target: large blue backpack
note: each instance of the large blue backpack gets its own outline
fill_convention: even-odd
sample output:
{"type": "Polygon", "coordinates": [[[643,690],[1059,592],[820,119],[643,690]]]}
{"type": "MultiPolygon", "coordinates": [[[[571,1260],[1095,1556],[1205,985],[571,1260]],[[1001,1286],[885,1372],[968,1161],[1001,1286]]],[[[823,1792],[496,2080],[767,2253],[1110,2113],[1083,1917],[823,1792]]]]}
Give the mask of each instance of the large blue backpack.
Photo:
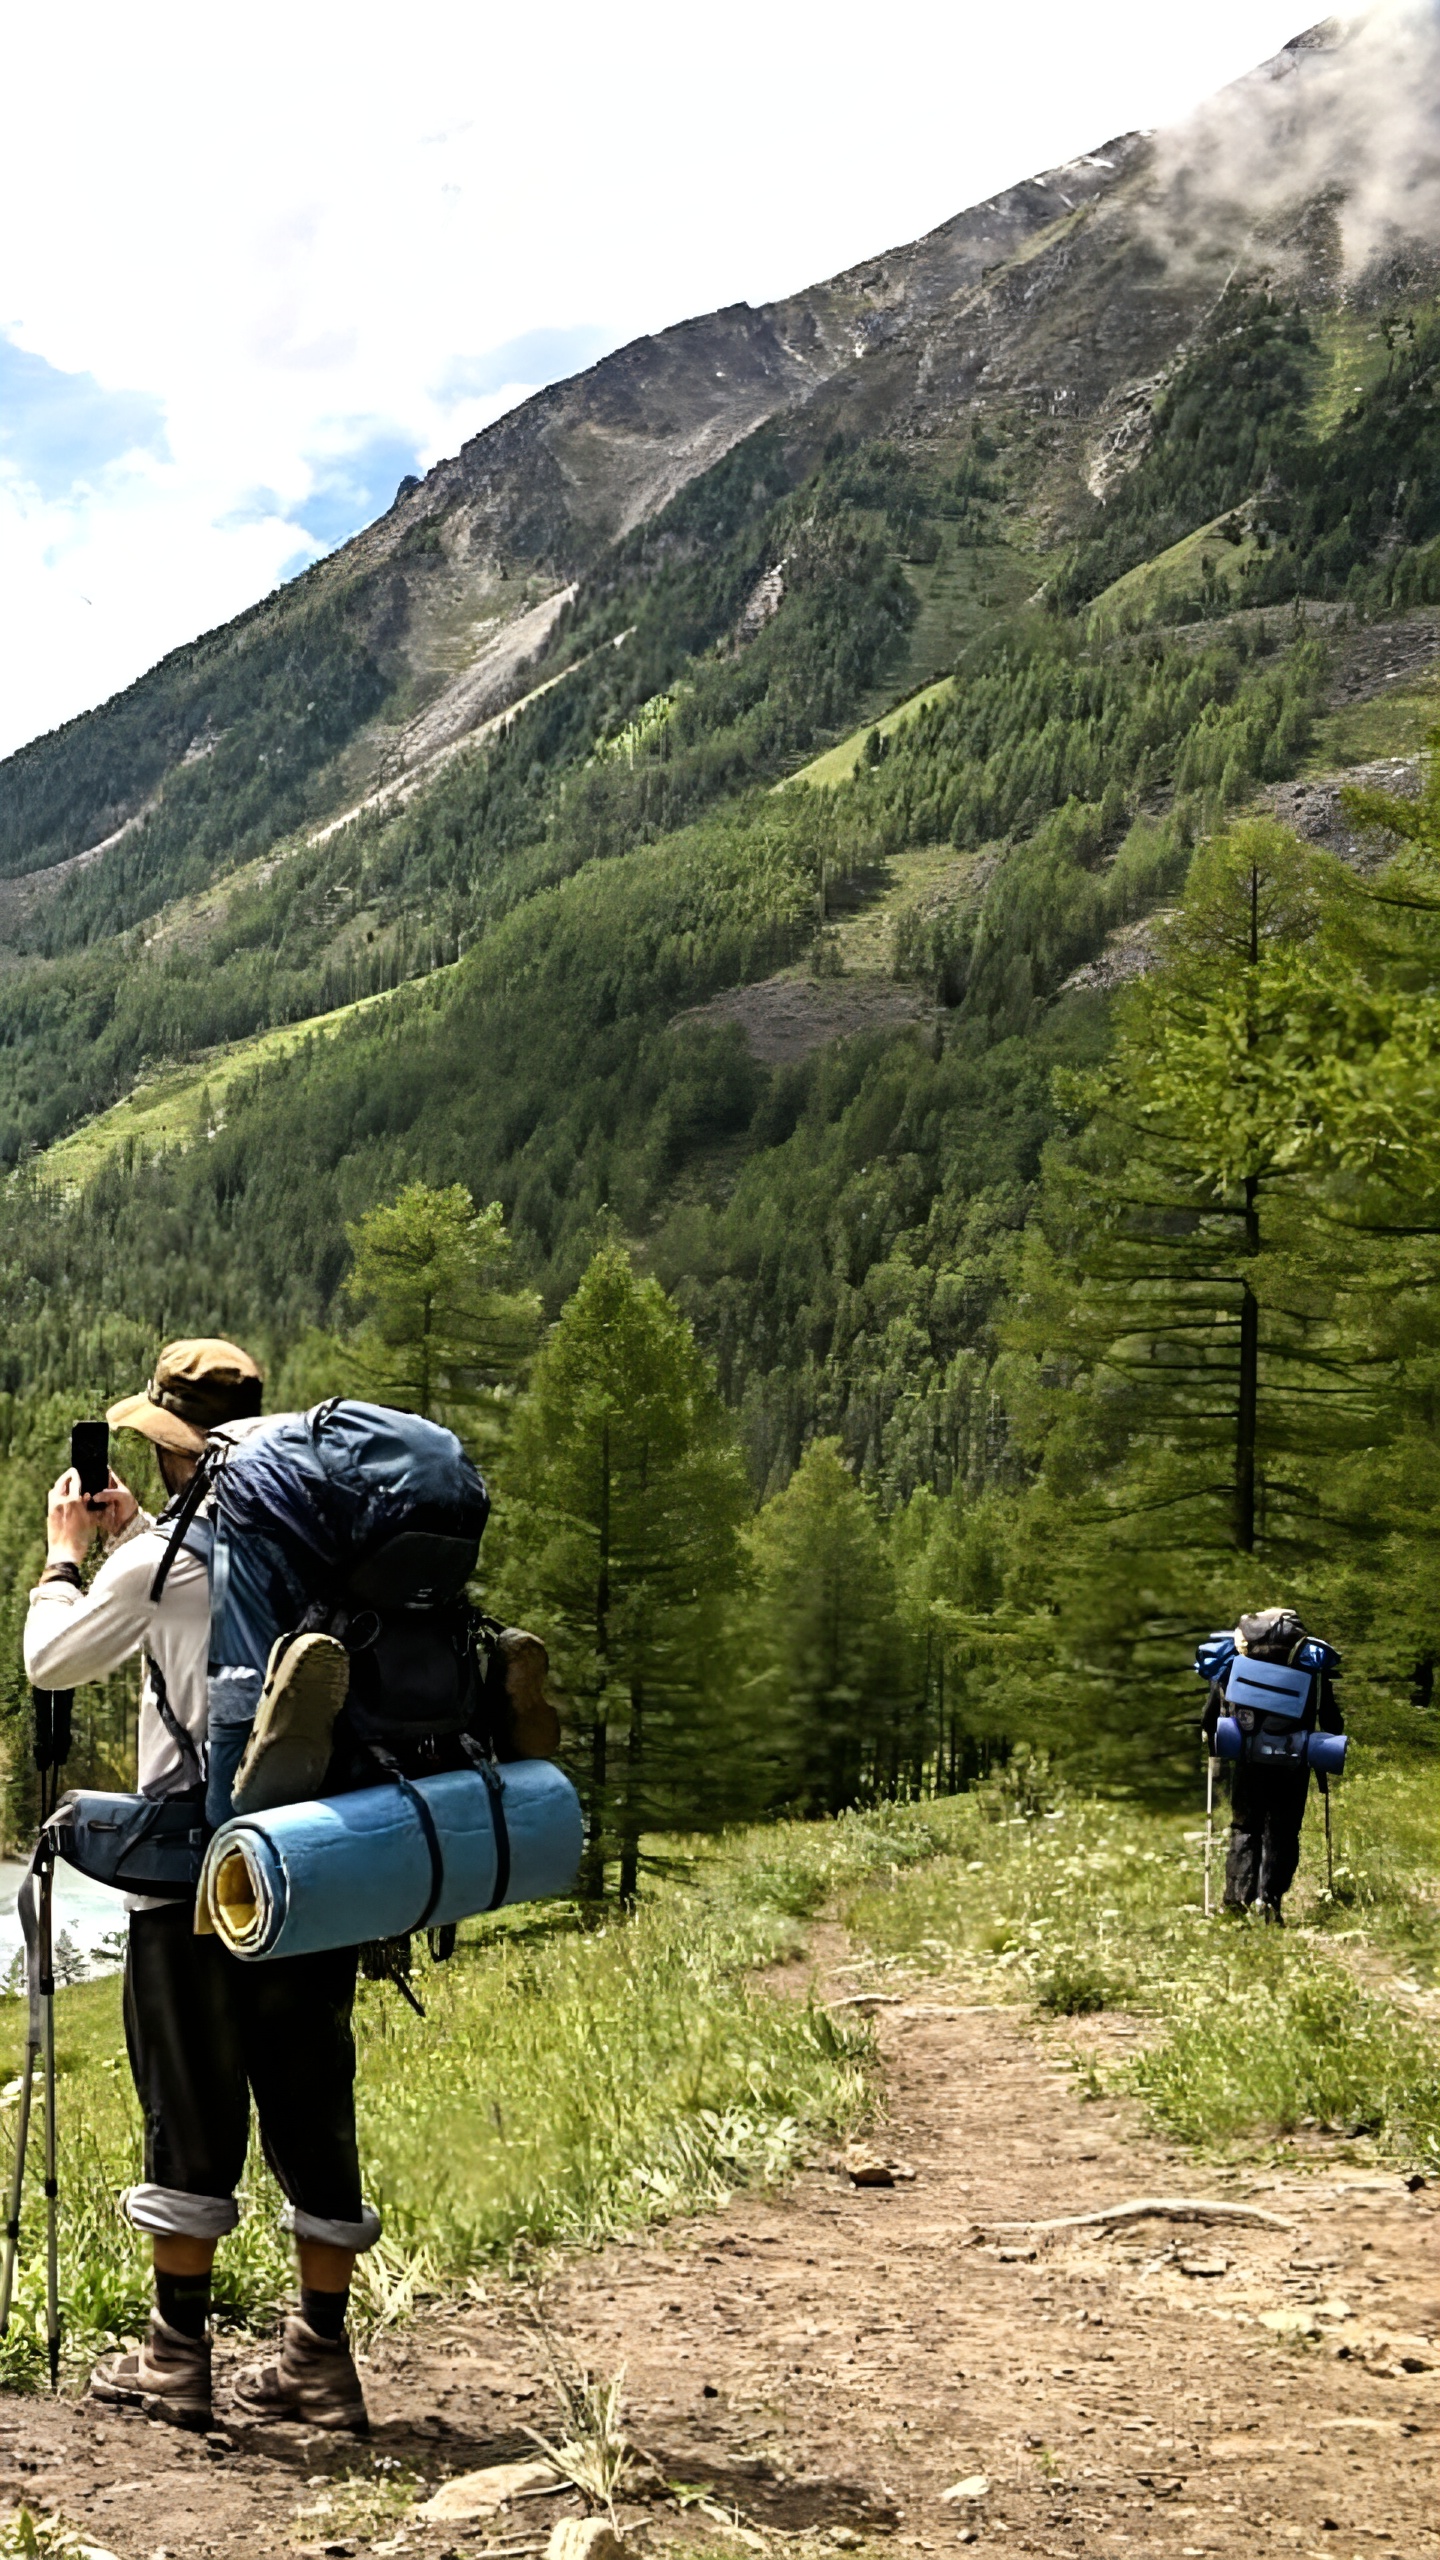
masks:
{"type": "Polygon", "coordinates": [[[1315,1730],[1321,1680],[1339,1671],[1340,1655],[1326,1641],[1310,1636],[1292,1612],[1278,1613],[1273,1637],[1242,1651],[1233,1633],[1220,1630],[1199,1642],[1195,1663],[1196,1674],[1221,1692],[1213,1746],[1221,1759],[1277,1768],[1313,1768],[1327,1775],[1342,1772],[1346,1754],[1344,1737],[1315,1730]]]}
{"type": "Polygon", "coordinates": [[[233,1439],[217,1435],[174,1513],[171,1538],[153,1590],[156,1597],[180,1544],[205,1556],[211,1583],[210,1730],[212,1821],[229,1811],[229,1783],[253,1719],[271,1647],[283,1632],[323,1630],[343,1642],[350,1657],[349,1694],[337,1728],[337,1755],[363,1777],[365,1761],[398,1754],[405,1763],[435,1761],[437,1746],[464,1738],[488,1748],[487,1716],[494,1693],[487,1636],[494,1632],[465,1596],[490,1508],[486,1487],[453,1432],[415,1415],[358,1401],[334,1399],[307,1412],[279,1415],[233,1439]],[[208,1518],[195,1516],[208,1495],[208,1518]]]}

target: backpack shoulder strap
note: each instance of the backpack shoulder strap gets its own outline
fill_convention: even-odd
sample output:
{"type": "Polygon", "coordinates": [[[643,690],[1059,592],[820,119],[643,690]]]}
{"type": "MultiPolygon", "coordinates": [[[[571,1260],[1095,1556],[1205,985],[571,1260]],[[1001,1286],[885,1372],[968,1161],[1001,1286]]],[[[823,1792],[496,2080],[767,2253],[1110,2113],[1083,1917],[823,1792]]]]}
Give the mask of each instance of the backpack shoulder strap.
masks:
{"type": "Polygon", "coordinates": [[[152,1605],[159,1603],[177,1556],[184,1545],[196,1513],[211,1486],[213,1471],[206,1457],[202,1456],[188,1485],[173,1506],[168,1506],[156,1526],[170,1526],[170,1536],[152,1582],[149,1596],[152,1605]]]}
{"type": "Polygon", "coordinates": [[[203,1786],[206,1782],[206,1756],[175,1713],[170,1703],[164,1676],[154,1655],[147,1648],[144,1658],[150,1681],[153,1701],[161,1722],[179,1752],[192,1784],[203,1786]]]}

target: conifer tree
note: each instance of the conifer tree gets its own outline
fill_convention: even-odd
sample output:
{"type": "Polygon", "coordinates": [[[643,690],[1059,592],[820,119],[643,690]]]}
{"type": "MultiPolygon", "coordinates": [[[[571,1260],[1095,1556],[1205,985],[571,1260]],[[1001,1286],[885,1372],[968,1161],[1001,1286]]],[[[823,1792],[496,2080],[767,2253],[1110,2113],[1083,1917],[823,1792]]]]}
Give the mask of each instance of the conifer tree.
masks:
{"type": "Polygon", "coordinates": [[[610,1242],[597,1253],[539,1355],[505,1469],[515,1493],[504,1522],[514,1603],[550,1644],[574,1739],[588,1833],[581,1889],[599,1899],[610,1860],[618,1858],[621,1901],[635,1899],[643,1836],[662,1828],[709,1828],[754,1806],[745,1688],[736,1681],[730,1615],[742,1576],[741,1528],[750,1504],[736,1435],[690,1327],[655,1280],[637,1276],[622,1245],[610,1242]]]}
{"type": "Polygon", "coordinates": [[[838,1440],[812,1441],[786,1488],[762,1508],[750,1536],[758,1583],[757,1642],[768,1654],[782,1706],[789,1761],[787,1796],[803,1814],[830,1814],[878,1796],[917,1791],[923,1780],[925,1749],[923,1691],[900,1625],[894,1577],[880,1522],[842,1457],[838,1440]]]}
{"type": "Polygon", "coordinates": [[[1162,1663],[1175,1671],[1198,1627],[1315,1585],[1351,1527],[1331,1497],[1335,1462],[1383,1429],[1384,1370],[1344,1314],[1358,1277],[1354,1257],[1329,1221],[1293,1057],[1297,1009],[1323,922],[1328,866],[1273,823],[1252,820],[1198,856],[1184,905],[1164,935],[1162,964],[1119,1004],[1114,1052],[1104,1069],[1065,1081],[1065,1099],[1091,1117],[1072,1151],[1054,1150],[1027,1269],[1028,1301],[1015,1333],[1042,1354],[1050,1387],[1045,1481],[1031,1516],[1032,1560],[1060,1601],[1069,1644],[1126,1723],[1164,1719],[1153,1678],[1162,1663]]]}
{"type": "Polygon", "coordinates": [[[468,1190],[457,1184],[441,1191],[416,1180],[346,1230],[355,1258],[345,1293],[366,1319],[348,1351],[364,1391],[375,1400],[446,1422],[479,1446],[496,1439],[500,1415],[496,1392],[511,1381],[533,1345],[540,1307],[533,1294],[505,1287],[510,1246],[499,1202],[477,1212],[468,1190]]]}

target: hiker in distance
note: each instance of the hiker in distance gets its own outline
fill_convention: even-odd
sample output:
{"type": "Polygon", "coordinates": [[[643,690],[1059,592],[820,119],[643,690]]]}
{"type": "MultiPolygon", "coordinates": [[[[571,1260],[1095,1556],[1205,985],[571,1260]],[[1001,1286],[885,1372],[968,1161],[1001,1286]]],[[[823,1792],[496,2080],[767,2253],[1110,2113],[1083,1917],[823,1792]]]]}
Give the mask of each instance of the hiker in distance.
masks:
{"type": "MultiPolygon", "coordinates": [[[[362,2200],[355,2125],[352,2012],[358,1956],[350,1948],[247,1966],[195,1929],[194,1897],[157,1901],[131,1897],[123,2008],[129,2059],[144,2122],[144,2179],[120,2200],[131,2225],[152,2237],[156,2305],[144,2343],[99,2365],[91,2381],[94,2396],[188,2428],[211,2423],[210,2291],[217,2244],[239,2221],[235,2192],[246,2156],[252,2093],[265,2155],[284,2193],[299,2260],[300,2310],[286,2319],[278,2356],[239,2374],[234,2393],[245,2416],[364,2431],[369,2421],[345,2326],[353,2260],[379,2238],[379,2215],[362,2200]]],[[[147,1797],[193,1796],[199,1821],[206,1770],[211,1603],[203,1505],[155,1600],[152,1587],[171,1541],[170,1521],[213,1432],[235,1439],[261,1410],[262,1373],[245,1351],[222,1339],[167,1344],[145,1389],[109,1408],[108,1423],[152,1442],[171,1503],[155,1521],[112,1471],[108,1490],[86,1500],[71,1469],[49,1495],[47,1564],[31,1596],[23,1643],[27,1675],[40,1688],[66,1689],[104,1678],[138,1652],[143,1663],[137,1754],[139,1791],[147,1797]],[[107,1552],[87,1590],[80,1571],[98,1529],[107,1552]]]]}
{"type": "Polygon", "coordinates": [[[1344,1770],[1344,1722],[1332,1685],[1341,1658],[1326,1642],[1310,1635],[1293,1609],[1275,1607],[1241,1617],[1233,1633],[1213,1636],[1200,1645],[1195,1669],[1211,1683],[1201,1726],[1212,1757],[1230,1764],[1232,1821],[1227,1856],[1223,1910],[1235,1916],[1257,1909],[1266,1921],[1283,1926],[1282,1904],[1296,1873],[1311,1773],[1327,1794],[1329,1778],[1344,1770]]]}

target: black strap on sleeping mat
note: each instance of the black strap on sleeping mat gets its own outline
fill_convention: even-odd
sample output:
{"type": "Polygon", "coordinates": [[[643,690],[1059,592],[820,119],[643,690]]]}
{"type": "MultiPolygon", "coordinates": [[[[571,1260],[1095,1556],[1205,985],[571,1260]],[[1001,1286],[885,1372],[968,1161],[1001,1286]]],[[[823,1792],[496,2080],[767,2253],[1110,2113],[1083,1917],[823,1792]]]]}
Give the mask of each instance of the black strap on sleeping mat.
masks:
{"type": "Polygon", "coordinates": [[[422,1794],[410,1779],[401,1775],[398,1780],[402,1790],[413,1806],[420,1822],[430,1860],[431,1876],[429,1895],[419,1917],[410,1925],[417,1931],[426,1928],[440,1900],[445,1880],[444,1860],[438,1833],[430,1807],[422,1794]]]}
{"type": "MultiPolygon", "coordinates": [[[[445,1882],[444,1854],[430,1806],[414,1782],[400,1769],[392,1754],[373,1743],[370,1748],[374,1761],[411,1802],[421,1826],[430,1860],[430,1892],[421,1913],[409,1926],[412,1931],[426,1930],[440,1901],[445,1882]]],[[[495,1880],[486,1911],[500,1908],[508,1891],[511,1875],[511,1847],[503,1800],[503,1781],[497,1767],[469,1737],[461,1737],[462,1747],[485,1782],[489,1798],[496,1854],[495,1880]]]]}
{"type": "Polygon", "coordinates": [[[392,1754],[379,1745],[371,1744],[371,1756],[387,1778],[396,1784],[416,1813],[426,1845],[430,1863],[430,1888],[428,1897],[418,1918],[408,1925],[408,1932],[423,1930],[427,1927],[439,1902],[445,1882],[444,1858],[439,1836],[429,1805],[414,1783],[400,1768],[392,1754]]]}
{"type": "Polygon", "coordinates": [[[502,1905],[508,1891],[511,1875],[511,1845],[504,1807],[503,1780],[496,1764],[472,1736],[461,1736],[461,1747],[486,1784],[489,1797],[496,1852],[496,1868],[494,1885],[486,1910],[493,1911],[502,1905]]]}

